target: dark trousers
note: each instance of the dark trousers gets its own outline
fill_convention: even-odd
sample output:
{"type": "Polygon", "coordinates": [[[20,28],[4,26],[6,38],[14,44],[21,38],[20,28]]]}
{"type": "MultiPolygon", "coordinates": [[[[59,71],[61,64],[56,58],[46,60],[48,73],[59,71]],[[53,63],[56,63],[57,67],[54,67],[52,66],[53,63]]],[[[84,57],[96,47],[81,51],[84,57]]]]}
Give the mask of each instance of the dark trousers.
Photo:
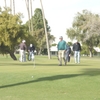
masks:
{"type": "Polygon", "coordinates": [[[68,52],[65,53],[65,58],[66,62],[70,62],[70,53],[68,52]]]}

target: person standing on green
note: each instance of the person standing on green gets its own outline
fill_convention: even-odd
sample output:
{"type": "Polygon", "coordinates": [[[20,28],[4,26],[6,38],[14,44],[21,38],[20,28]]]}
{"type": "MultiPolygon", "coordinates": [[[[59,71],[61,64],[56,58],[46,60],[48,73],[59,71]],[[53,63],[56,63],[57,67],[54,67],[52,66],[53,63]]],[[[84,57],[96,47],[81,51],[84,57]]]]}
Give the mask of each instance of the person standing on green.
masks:
{"type": "Polygon", "coordinates": [[[65,41],[64,41],[62,36],[59,37],[60,41],[59,41],[57,46],[58,52],[58,56],[59,62],[59,66],[62,66],[62,59],[63,59],[66,66],[65,55],[65,50],[67,49],[67,45],[65,41]]]}

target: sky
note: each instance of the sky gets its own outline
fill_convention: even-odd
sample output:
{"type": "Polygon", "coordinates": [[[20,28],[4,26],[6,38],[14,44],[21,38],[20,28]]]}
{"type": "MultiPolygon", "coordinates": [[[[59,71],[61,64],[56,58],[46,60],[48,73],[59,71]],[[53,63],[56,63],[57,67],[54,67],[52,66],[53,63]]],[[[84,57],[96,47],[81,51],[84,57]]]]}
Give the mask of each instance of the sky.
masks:
{"type": "MultiPolygon", "coordinates": [[[[48,23],[51,28],[51,34],[55,36],[56,38],[55,42],[57,43],[59,41],[59,37],[62,36],[63,36],[64,40],[68,42],[69,40],[66,34],[66,30],[71,27],[73,21],[75,16],[76,16],[77,12],[82,12],[82,10],[86,9],[92,12],[93,13],[100,14],[100,0],[42,0],[45,16],[45,17],[48,21],[48,23]]],[[[15,0],[16,5],[15,8],[15,12],[18,13],[18,12],[23,13],[24,17],[23,19],[22,19],[24,23],[28,20],[27,9],[26,10],[25,0],[15,0]]],[[[37,8],[41,8],[40,1],[41,0],[33,0],[33,11],[37,8]]],[[[5,4],[4,5],[4,0],[0,0],[0,5],[2,8],[5,4]]],[[[7,2],[7,6],[11,5],[10,4],[10,0],[6,0],[7,2]]]]}

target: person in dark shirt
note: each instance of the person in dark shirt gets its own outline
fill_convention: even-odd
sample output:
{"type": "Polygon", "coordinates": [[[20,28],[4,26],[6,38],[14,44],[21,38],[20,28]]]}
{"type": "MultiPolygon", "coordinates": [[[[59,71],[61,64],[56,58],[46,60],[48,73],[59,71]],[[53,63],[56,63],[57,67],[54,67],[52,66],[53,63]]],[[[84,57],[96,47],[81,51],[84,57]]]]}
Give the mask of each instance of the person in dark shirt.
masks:
{"type": "Polygon", "coordinates": [[[65,52],[65,59],[67,65],[67,62],[71,62],[70,61],[71,50],[70,46],[67,46],[67,48],[65,52]]]}
{"type": "Polygon", "coordinates": [[[25,43],[27,41],[23,40],[22,43],[21,42],[19,46],[20,52],[20,59],[18,59],[22,62],[25,62],[26,60],[25,50],[27,50],[27,47],[25,43]]]}
{"type": "Polygon", "coordinates": [[[81,47],[80,43],[76,40],[74,44],[73,45],[73,49],[74,53],[75,63],[80,63],[80,55],[81,47]]]}
{"type": "Polygon", "coordinates": [[[29,59],[28,57],[29,61],[31,60],[34,60],[34,51],[35,49],[34,45],[30,44],[30,45],[28,49],[29,55],[29,59]]]}

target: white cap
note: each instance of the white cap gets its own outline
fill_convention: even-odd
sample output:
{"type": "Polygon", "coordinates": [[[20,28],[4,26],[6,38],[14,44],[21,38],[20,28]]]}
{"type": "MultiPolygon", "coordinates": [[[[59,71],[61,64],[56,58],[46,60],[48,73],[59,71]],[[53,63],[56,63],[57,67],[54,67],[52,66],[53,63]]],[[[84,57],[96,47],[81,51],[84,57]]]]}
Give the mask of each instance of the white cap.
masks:
{"type": "Polygon", "coordinates": [[[77,41],[79,40],[75,40],[75,43],[79,42],[77,41]]]}
{"type": "Polygon", "coordinates": [[[27,41],[24,40],[21,42],[25,43],[27,41]]]}
{"type": "Polygon", "coordinates": [[[30,44],[30,47],[32,47],[32,44],[30,44]]]}
{"type": "Polygon", "coordinates": [[[64,37],[60,36],[59,39],[62,39],[64,37]]]}

